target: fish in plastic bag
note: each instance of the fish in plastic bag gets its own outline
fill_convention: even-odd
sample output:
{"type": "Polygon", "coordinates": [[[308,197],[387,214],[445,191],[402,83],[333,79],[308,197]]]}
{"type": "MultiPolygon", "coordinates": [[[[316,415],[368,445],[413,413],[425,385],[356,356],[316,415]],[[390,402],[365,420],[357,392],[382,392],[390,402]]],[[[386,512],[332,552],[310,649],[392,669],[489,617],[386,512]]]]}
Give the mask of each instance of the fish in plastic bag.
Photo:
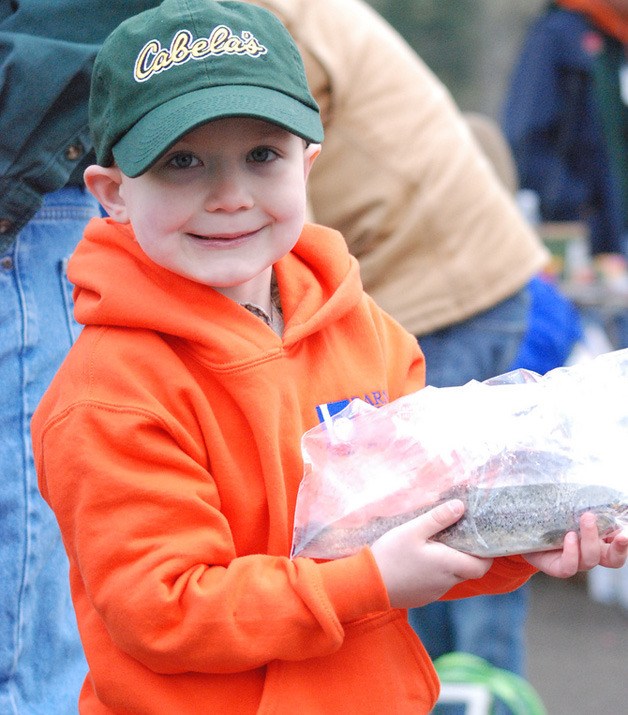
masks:
{"type": "Polygon", "coordinates": [[[456,388],[427,388],[377,409],[356,400],[327,423],[310,430],[303,438],[305,473],[297,500],[292,555],[326,559],[348,556],[374,541],[389,530],[416,517],[451,497],[465,502],[465,515],[433,539],[470,554],[490,557],[561,548],[566,532],[578,529],[579,516],[588,510],[596,515],[600,534],[607,535],[628,527],[628,483],[624,445],[628,444],[628,349],[602,356],[590,363],[552,371],[543,377],[521,369],[480,384],[476,382],[456,388]]]}

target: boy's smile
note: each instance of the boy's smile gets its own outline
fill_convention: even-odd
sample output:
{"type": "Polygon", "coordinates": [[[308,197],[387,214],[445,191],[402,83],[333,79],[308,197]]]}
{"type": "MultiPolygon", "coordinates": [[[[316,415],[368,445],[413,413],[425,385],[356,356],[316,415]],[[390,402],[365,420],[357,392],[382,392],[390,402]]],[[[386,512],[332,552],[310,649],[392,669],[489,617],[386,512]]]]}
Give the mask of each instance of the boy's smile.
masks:
{"type": "Polygon", "coordinates": [[[99,187],[100,179],[90,180],[90,172],[108,177],[116,187],[100,200],[115,220],[132,223],[138,243],[154,262],[174,272],[213,287],[238,302],[255,302],[264,307],[268,304],[272,265],[292,249],[301,232],[305,215],[306,196],[305,191],[306,179],[319,148],[316,144],[305,148],[303,140],[278,126],[252,118],[227,118],[213,121],[194,129],[163,154],[153,166],[137,178],[126,177],[118,168],[91,167],[85,175],[90,189],[99,187]]]}

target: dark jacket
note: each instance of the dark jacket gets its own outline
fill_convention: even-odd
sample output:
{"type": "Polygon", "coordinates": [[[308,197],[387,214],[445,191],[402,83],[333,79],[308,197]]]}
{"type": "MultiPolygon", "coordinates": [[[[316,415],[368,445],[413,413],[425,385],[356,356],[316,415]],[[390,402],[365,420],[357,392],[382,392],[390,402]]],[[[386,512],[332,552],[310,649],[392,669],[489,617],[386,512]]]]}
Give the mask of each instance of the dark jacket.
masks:
{"type": "Polygon", "coordinates": [[[615,81],[615,106],[619,105],[618,65],[611,67],[624,53],[620,43],[604,34],[579,13],[551,7],[530,26],[512,77],[503,115],[503,129],[514,153],[522,187],[533,189],[539,194],[542,219],[546,221],[583,220],[589,224],[592,254],[621,252],[621,236],[625,229],[618,170],[613,162],[605,129],[605,113],[608,108],[599,102],[600,78],[615,81]]]}
{"type": "Polygon", "coordinates": [[[39,208],[44,194],[58,189],[69,183],[81,184],[82,171],[89,161],[91,148],[87,124],[87,109],[93,60],[101,42],[126,17],[158,4],[160,0],[53,0],[19,0],[0,0],[0,250],[6,248],[39,208]]]}

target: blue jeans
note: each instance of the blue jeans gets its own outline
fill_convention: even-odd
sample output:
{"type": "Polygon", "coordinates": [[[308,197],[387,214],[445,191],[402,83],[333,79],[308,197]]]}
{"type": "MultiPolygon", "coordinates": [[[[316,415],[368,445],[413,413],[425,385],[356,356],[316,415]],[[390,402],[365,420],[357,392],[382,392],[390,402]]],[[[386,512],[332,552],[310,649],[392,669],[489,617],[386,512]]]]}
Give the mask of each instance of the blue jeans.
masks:
{"type": "MultiPolygon", "coordinates": [[[[447,652],[464,651],[480,656],[496,666],[524,675],[524,627],[527,608],[527,586],[510,594],[481,596],[453,601],[439,601],[409,611],[409,621],[433,659],[447,652]]],[[[482,381],[513,369],[513,362],[526,331],[528,320],[529,295],[526,289],[489,310],[462,322],[417,338],[426,358],[426,383],[438,387],[462,385],[473,379],[482,381]]],[[[438,706],[437,713],[462,712],[457,706],[438,706]]],[[[498,707],[495,712],[509,712],[498,707]]]]}
{"type": "Polygon", "coordinates": [[[42,208],[20,233],[12,246],[0,255],[0,383],[3,389],[0,416],[0,466],[3,487],[0,491],[0,713],[7,715],[68,715],[77,712],[78,693],[87,671],[69,593],[68,564],[54,516],[39,494],[33,461],[29,425],[34,409],[80,329],[72,316],[71,286],[65,275],[66,262],[78,241],[89,218],[99,214],[98,204],[85,190],[72,187],[47,195],[42,208]]]}
{"type": "Polygon", "coordinates": [[[426,384],[438,387],[459,386],[473,380],[482,381],[511,370],[528,325],[530,298],[527,288],[490,309],[461,322],[418,337],[418,341],[426,360],[426,384]]]}

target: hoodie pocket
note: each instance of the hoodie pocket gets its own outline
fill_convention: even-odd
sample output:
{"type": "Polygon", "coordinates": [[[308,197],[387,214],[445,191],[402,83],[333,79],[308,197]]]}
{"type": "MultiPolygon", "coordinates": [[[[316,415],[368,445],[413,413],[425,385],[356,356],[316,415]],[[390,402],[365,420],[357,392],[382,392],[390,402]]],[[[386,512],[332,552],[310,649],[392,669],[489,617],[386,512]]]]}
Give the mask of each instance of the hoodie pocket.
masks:
{"type": "Polygon", "coordinates": [[[297,661],[274,661],[268,666],[264,691],[258,713],[265,715],[285,715],[297,713],[304,715],[381,715],[381,713],[422,715],[431,711],[438,695],[439,683],[429,657],[408,623],[404,611],[386,611],[346,625],[344,642],[340,649],[328,656],[297,661]]]}

